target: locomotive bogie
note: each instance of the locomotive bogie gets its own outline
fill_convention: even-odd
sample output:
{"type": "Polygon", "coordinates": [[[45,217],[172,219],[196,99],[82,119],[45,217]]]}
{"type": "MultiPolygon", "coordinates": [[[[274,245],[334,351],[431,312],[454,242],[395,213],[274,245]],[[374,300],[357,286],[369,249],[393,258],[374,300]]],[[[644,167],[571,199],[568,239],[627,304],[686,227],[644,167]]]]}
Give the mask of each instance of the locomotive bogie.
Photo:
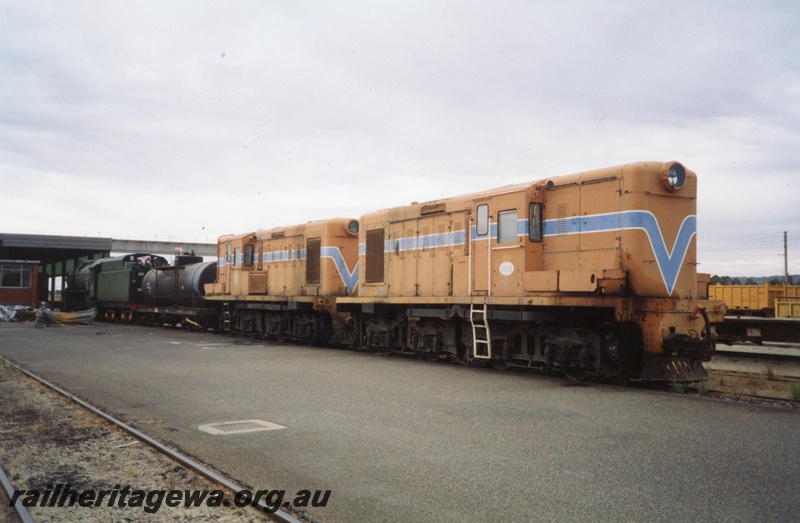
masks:
{"type": "Polygon", "coordinates": [[[432,359],[439,359],[451,361],[463,361],[464,353],[458,329],[458,321],[443,319],[436,320],[411,316],[403,318],[373,317],[366,322],[364,336],[364,348],[368,350],[388,351],[403,354],[422,356],[432,359]]]}
{"type": "Polygon", "coordinates": [[[288,341],[321,345],[327,344],[333,335],[332,321],[329,314],[317,311],[310,308],[289,308],[282,305],[274,305],[270,307],[263,307],[256,304],[245,302],[240,302],[235,304],[235,311],[229,330],[234,332],[257,335],[264,338],[282,341],[288,341]]]}

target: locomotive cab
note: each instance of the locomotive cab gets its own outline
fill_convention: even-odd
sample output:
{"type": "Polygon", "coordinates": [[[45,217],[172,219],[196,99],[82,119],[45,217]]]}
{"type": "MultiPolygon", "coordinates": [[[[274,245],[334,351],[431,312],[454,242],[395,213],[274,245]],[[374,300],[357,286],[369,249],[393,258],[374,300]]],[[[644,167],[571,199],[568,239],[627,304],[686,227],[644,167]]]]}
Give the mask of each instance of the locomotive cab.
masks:
{"type": "Polygon", "coordinates": [[[217,275],[215,283],[205,283],[205,294],[210,295],[218,295],[231,294],[236,295],[249,294],[252,288],[256,287],[255,291],[258,291],[258,284],[254,285],[250,278],[250,274],[256,266],[256,258],[255,249],[257,239],[256,234],[251,232],[246,234],[221,236],[218,240],[217,275]]]}

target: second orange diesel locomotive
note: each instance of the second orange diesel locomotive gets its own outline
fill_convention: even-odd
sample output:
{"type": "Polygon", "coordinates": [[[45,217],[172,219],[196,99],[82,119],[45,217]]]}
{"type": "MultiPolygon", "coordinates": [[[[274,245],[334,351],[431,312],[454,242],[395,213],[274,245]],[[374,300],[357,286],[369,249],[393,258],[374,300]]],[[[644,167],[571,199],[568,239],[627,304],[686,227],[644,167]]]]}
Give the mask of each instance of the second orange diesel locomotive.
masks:
{"type": "Polygon", "coordinates": [[[312,342],[344,342],[363,349],[399,352],[464,362],[553,369],[575,378],[619,376],[647,380],[696,380],[707,376],[700,362],[708,361],[714,350],[714,328],[723,321],[724,305],[707,299],[707,275],[697,275],[696,228],[697,175],[677,162],[639,162],[369,213],[358,219],[335,219],[220,238],[217,281],[206,286],[206,300],[218,303],[223,329],[312,342]]]}

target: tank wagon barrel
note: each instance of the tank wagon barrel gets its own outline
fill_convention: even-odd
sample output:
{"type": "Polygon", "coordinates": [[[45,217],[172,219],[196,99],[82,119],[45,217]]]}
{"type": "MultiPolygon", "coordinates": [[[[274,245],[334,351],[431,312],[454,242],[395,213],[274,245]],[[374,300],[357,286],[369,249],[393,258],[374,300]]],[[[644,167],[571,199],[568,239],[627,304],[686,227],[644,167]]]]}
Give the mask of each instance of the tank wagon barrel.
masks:
{"type": "Polygon", "coordinates": [[[204,262],[202,257],[191,254],[180,254],[176,256],[174,266],[156,268],[145,275],[142,281],[144,302],[136,305],[134,322],[158,325],[166,324],[181,325],[190,329],[205,330],[209,328],[218,328],[216,310],[203,300],[206,284],[215,280],[217,262],[204,262]]]}
{"type": "Polygon", "coordinates": [[[202,257],[187,257],[178,257],[175,265],[150,271],[144,276],[142,283],[146,305],[160,305],[165,306],[174,305],[189,306],[200,305],[205,292],[204,287],[206,283],[214,282],[216,275],[216,262],[203,262],[202,257]]]}

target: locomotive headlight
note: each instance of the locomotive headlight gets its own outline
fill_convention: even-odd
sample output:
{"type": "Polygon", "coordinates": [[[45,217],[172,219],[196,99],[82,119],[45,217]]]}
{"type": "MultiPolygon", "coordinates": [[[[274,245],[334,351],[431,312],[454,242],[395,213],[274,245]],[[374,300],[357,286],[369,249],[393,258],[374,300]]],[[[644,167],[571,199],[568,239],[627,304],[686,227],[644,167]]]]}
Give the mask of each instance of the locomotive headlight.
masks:
{"type": "Polygon", "coordinates": [[[359,232],[359,222],[356,220],[350,220],[347,225],[347,229],[349,233],[353,235],[357,235],[359,232]]]}
{"type": "Polygon", "coordinates": [[[684,186],[686,177],[685,169],[679,162],[671,162],[666,164],[662,170],[661,177],[664,184],[670,189],[674,191],[680,190],[684,186]]]}

